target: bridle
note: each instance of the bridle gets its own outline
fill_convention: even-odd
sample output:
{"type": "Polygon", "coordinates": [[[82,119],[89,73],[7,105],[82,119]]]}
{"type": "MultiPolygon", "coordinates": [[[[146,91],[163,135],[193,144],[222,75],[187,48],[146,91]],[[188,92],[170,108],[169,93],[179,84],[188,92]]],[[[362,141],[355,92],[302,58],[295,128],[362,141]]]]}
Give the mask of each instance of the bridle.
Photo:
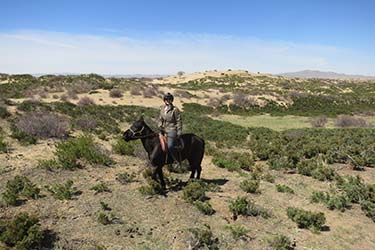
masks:
{"type": "Polygon", "coordinates": [[[156,135],[158,133],[153,133],[145,135],[142,136],[141,134],[145,128],[145,126],[141,126],[143,127],[140,130],[136,131],[132,130],[134,129],[129,128],[129,130],[132,134],[132,137],[135,139],[140,139],[156,135]],[[139,134],[139,136],[135,136],[138,134],[139,134]]]}

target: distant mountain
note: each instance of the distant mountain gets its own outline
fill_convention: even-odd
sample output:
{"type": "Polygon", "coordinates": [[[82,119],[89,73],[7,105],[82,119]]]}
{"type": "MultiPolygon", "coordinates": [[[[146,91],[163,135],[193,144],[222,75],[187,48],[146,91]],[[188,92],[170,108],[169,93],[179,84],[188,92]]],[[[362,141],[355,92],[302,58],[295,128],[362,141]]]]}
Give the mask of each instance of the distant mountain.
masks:
{"type": "Polygon", "coordinates": [[[309,70],[303,70],[305,71],[291,72],[278,74],[278,75],[287,77],[292,78],[316,78],[335,79],[375,79],[375,76],[354,75],[351,75],[333,72],[328,72],[309,70]]]}
{"type": "MultiPolygon", "coordinates": [[[[158,74],[98,74],[104,77],[124,78],[159,78],[168,76],[170,75],[158,74]]],[[[74,76],[75,75],[80,75],[85,73],[76,73],[66,72],[62,72],[60,73],[33,73],[32,75],[36,77],[39,77],[45,75],[70,75],[74,76]]]]}

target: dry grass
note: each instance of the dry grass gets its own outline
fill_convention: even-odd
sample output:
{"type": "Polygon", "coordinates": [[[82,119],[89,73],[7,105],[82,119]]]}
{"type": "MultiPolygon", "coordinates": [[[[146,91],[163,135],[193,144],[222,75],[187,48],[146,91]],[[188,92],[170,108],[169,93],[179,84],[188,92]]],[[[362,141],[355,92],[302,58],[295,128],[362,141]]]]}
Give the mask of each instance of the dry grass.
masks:
{"type": "Polygon", "coordinates": [[[18,119],[16,123],[16,127],[21,131],[28,135],[35,136],[41,138],[59,138],[66,137],[69,131],[69,123],[67,119],[59,115],[54,114],[52,113],[48,113],[32,112],[26,114],[18,119]]]}

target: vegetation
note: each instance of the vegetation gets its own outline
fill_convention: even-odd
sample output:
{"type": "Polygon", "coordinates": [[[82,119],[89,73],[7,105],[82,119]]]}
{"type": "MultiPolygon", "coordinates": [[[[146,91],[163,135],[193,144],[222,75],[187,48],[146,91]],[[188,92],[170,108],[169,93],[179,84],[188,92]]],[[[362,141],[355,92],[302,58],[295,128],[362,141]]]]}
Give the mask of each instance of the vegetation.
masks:
{"type": "Polygon", "coordinates": [[[206,225],[205,224],[203,228],[193,228],[189,229],[190,233],[191,233],[191,237],[189,241],[189,249],[195,250],[199,249],[203,249],[218,250],[219,248],[219,239],[214,237],[212,232],[210,226],[206,225]]]}
{"type": "Polygon", "coordinates": [[[47,186],[47,190],[52,193],[53,197],[60,200],[71,200],[75,195],[79,195],[81,192],[77,190],[77,188],[72,185],[74,184],[72,180],[67,180],[64,184],[60,184],[56,183],[51,186],[47,186]]]}
{"type": "Polygon", "coordinates": [[[127,184],[134,181],[135,175],[134,173],[130,174],[129,174],[125,172],[121,173],[116,174],[116,180],[120,182],[122,184],[127,184]]]}
{"type": "Polygon", "coordinates": [[[259,180],[255,180],[249,179],[251,180],[245,180],[240,183],[240,186],[242,190],[248,193],[260,193],[259,188],[260,182],[259,180]]]}
{"type": "Polygon", "coordinates": [[[323,212],[315,213],[313,212],[291,207],[287,207],[287,212],[288,218],[297,223],[298,227],[301,228],[305,228],[309,229],[314,232],[318,232],[322,230],[323,226],[325,223],[326,219],[323,212]]]}
{"type": "Polygon", "coordinates": [[[291,241],[287,236],[283,235],[278,235],[268,241],[271,248],[275,250],[291,250],[295,249],[291,241]]]}
{"type": "Polygon", "coordinates": [[[235,219],[237,215],[252,216],[260,216],[266,219],[270,217],[271,216],[269,212],[265,209],[257,205],[252,201],[249,200],[245,197],[238,197],[234,200],[230,201],[229,208],[232,213],[233,213],[235,219]]]}
{"type": "Polygon", "coordinates": [[[288,186],[283,184],[277,184],[276,187],[277,191],[283,193],[287,193],[294,194],[294,190],[288,186]]]}
{"type": "Polygon", "coordinates": [[[94,190],[95,192],[95,194],[105,192],[111,192],[110,188],[103,182],[101,182],[95,185],[91,188],[90,189],[90,190],[94,190]]]}
{"type": "Polygon", "coordinates": [[[0,220],[0,241],[4,243],[9,247],[19,250],[23,250],[42,249],[42,245],[44,238],[44,233],[41,228],[39,224],[39,220],[36,216],[25,213],[19,213],[13,219],[9,220],[0,220]]]}
{"type": "Polygon", "coordinates": [[[31,199],[35,199],[39,198],[40,194],[40,188],[39,188],[34,184],[25,176],[24,176],[16,175],[13,180],[9,180],[7,181],[6,188],[2,195],[2,199],[5,204],[7,205],[16,206],[21,204],[22,202],[21,198],[31,199]]]}
{"type": "Polygon", "coordinates": [[[231,232],[232,237],[236,240],[242,239],[243,240],[247,240],[249,231],[248,229],[240,225],[232,224],[234,225],[227,225],[226,228],[227,229],[231,232]]]}
{"type": "Polygon", "coordinates": [[[62,168],[72,170],[82,167],[82,161],[92,164],[100,165],[109,166],[114,163],[112,159],[97,146],[92,136],[86,134],[75,138],[71,138],[65,141],[58,142],[56,148],[56,153],[57,159],[62,168]]]}

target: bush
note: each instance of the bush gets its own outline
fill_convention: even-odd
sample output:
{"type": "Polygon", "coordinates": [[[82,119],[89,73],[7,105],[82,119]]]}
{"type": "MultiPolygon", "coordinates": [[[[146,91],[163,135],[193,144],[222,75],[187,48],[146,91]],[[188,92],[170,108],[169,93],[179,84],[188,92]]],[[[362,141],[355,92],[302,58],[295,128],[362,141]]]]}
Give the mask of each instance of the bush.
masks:
{"type": "Polygon", "coordinates": [[[313,126],[311,127],[320,128],[325,127],[325,126],[328,121],[327,117],[325,116],[317,116],[319,117],[311,118],[310,120],[310,124],[313,126]]]}
{"type": "Polygon", "coordinates": [[[189,242],[189,249],[195,250],[202,249],[218,250],[219,248],[219,239],[214,237],[210,227],[206,224],[204,228],[193,228],[189,229],[191,236],[189,242]]]}
{"type": "Polygon", "coordinates": [[[355,117],[347,115],[341,115],[334,121],[334,125],[337,127],[367,127],[371,125],[364,119],[359,117],[355,117]]]}
{"type": "Polygon", "coordinates": [[[142,87],[138,85],[132,85],[130,88],[130,94],[133,95],[142,95],[142,87]]]}
{"type": "Polygon", "coordinates": [[[19,213],[14,219],[6,221],[0,221],[0,241],[4,243],[9,247],[20,250],[42,249],[42,243],[44,238],[44,234],[39,225],[39,220],[36,216],[30,215],[26,213],[19,213]]]}
{"type": "Polygon", "coordinates": [[[123,97],[123,93],[122,92],[120,89],[111,89],[109,94],[110,96],[110,97],[114,98],[118,98],[123,97]]]}
{"type": "Polygon", "coordinates": [[[258,180],[245,180],[240,183],[240,188],[244,191],[248,193],[260,193],[259,189],[260,183],[260,181],[258,180]]]}
{"type": "Polygon", "coordinates": [[[78,191],[76,187],[73,187],[73,182],[72,180],[68,180],[63,184],[58,184],[56,183],[51,186],[47,186],[47,190],[52,193],[53,197],[60,200],[70,200],[74,197],[72,196],[78,195],[82,192],[78,191]]]}
{"type": "Polygon", "coordinates": [[[157,96],[157,94],[156,90],[152,87],[146,87],[148,88],[144,89],[143,96],[146,98],[151,98],[155,96],[157,96]]]}
{"type": "Polygon", "coordinates": [[[322,231],[321,230],[326,221],[326,219],[324,215],[325,214],[321,212],[317,213],[296,208],[291,207],[287,207],[287,214],[288,218],[297,223],[298,227],[301,228],[306,228],[311,230],[314,232],[322,231]]]}
{"type": "Polygon", "coordinates": [[[120,137],[112,144],[112,149],[114,153],[122,155],[135,156],[135,148],[138,143],[137,141],[131,141],[127,142],[120,137]]]}
{"type": "Polygon", "coordinates": [[[165,194],[165,190],[163,188],[160,183],[148,177],[147,180],[147,185],[143,186],[142,186],[138,189],[141,194],[143,195],[147,195],[151,196],[156,195],[161,195],[165,194]]]}
{"type": "Polygon", "coordinates": [[[89,97],[85,96],[86,97],[82,97],[77,103],[77,105],[83,107],[81,106],[86,106],[95,105],[95,104],[94,100],[89,97]]]}
{"type": "Polygon", "coordinates": [[[248,237],[247,233],[250,231],[248,229],[240,225],[226,225],[226,227],[225,228],[229,230],[231,233],[232,237],[236,240],[241,240],[239,239],[246,240],[248,237]]]}
{"type": "Polygon", "coordinates": [[[194,182],[190,182],[187,186],[183,188],[183,194],[182,198],[187,201],[191,203],[192,203],[195,201],[203,201],[206,199],[205,192],[206,190],[204,186],[198,181],[192,181],[194,182]]]}
{"type": "Polygon", "coordinates": [[[375,222],[375,202],[368,201],[364,201],[362,202],[361,203],[361,209],[365,212],[366,216],[370,218],[375,222]]]}
{"type": "Polygon", "coordinates": [[[50,171],[52,171],[61,167],[61,166],[58,161],[54,160],[56,159],[53,159],[49,160],[40,160],[38,163],[38,168],[40,168],[50,171]]]}
{"type": "Polygon", "coordinates": [[[108,184],[106,184],[102,182],[99,183],[95,185],[91,188],[90,189],[90,190],[94,190],[95,192],[95,194],[103,192],[111,192],[111,191],[107,185],[108,184]]]}
{"type": "Polygon", "coordinates": [[[232,213],[233,213],[235,219],[238,215],[251,216],[260,216],[266,219],[270,217],[270,213],[265,209],[257,205],[253,202],[246,199],[248,198],[245,197],[238,197],[234,200],[230,201],[229,208],[232,213]]]}
{"type": "Polygon", "coordinates": [[[122,184],[127,184],[134,181],[135,175],[133,172],[131,175],[125,172],[124,173],[120,173],[116,174],[116,180],[120,182],[122,184]]]}
{"type": "Polygon", "coordinates": [[[76,127],[84,131],[93,131],[97,128],[98,124],[95,118],[93,117],[87,116],[83,116],[85,117],[80,117],[75,120],[75,122],[74,122],[76,127]]]}
{"type": "Polygon", "coordinates": [[[6,143],[4,141],[4,137],[0,135],[0,153],[4,153],[7,152],[7,148],[8,148],[6,143]]]}
{"type": "Polygon", "coordinates": [[[19,130],[14,126],[11,127],[12,132],[11,137],[17,139],[22,145],[26,145],[35,144],[37,143],[37,138],[34,136],[29,135],[24,132],[23,132],[19,130]]]}
{"type": "Polygon", "coordinates": [[[276,188],[278,192],[287,193],[294,194],[294,190],[288,186],[286,185],[281,184],[277,184],[276,187],[276,188]]]}
{"type": "Polygon", "coordinates": [[[203,214],[207,215],[211,215],[215,213],[215,211],[212,207],[210,203],[206,202],[203,202],[199,200],[193,202],[193,205],[198,208],[198,210],[202,212],[203,214]]]}
{"type": "Polygon", "coordinates": [[[66,118],[52,113],[31,112],[20,117],[17,121],[15,125],[18,131],[28,136],[40,138],[62,138],[67,136],[69,132],[69,124],[66,118]]]}
{"type": "Polygon", "coordinates": [[[111,213],[109,213],[99,212],[97,216],[97,218],[98,222],[104,225],[112,224],[115,218],[115,216],[111,213]]]}
{"type": "Polygon", "coordinates": [[[356,203],[361,203],[365,201],[375,202],[375,185],[369,185],[364,183],[362,179],[358,176],[355,177],[351,176],[346,176],[348,177],[344,177],[338,178],[336,184],[339,189],[343,192],[344,192],[347,197],[351,202],[356,203]]]}
{"type": "Polygon", "coordinates": [[[257,105],[257,101],[253,97],[245,95],[246,94],[239,93],[235,93],[233,96],[233,104],[239,107],[246,109],[257,105]]]}
{"type": "Polygon", "coordinates": [[[113,165],[113,160],[98,147],[94,141],[93,137],[89,135],[83,135],[76,138],[72,138],[65,141],[59,142],[56,147],[56,155],[58,160],[63,168],[71,170],[81,167],[82,161],[85,161],[91,164],[97,164],[107,166],[113,165]]]}
{"type": "Polygon", "coordinates": [[[282,235],[277,235],[272,239],[268,241],[270,245],[270,247],[274,250],[291,250],[295,249],[295,248],[292,243],[290,239],[286,236],[282,235]]]}
{"type": "Polygon", "coordinates": [[[11,115],[8,111],[6,107],[0,106],[0,118],[5,119],[9,117],[10,115],[11,117],[11,115]]]}
{"type": "Polygon", "coordinates": [[[15,206],[20,204],[21,202],[19,199],[20,196],[26,198],[36,199],[39,198],[40,188],[39,188],[34,184],[25,176],[22,176],[16,175],[13,180],[8,180],[6,186],[5,192],[2,195],[3,201],[4,201],[6,205],[10,205],[15,206]]]}
{"type": "Polygon", "coordinates": [[[350,202],[348,198],[344,195],[331,194],[327,192],[318,191],[314,191],[311,197],[311,201],[314,203],[319,203],[319,202],[323,203],[331,210],[337,209],[343,212],[345,209],[350,208],[350,202]]]}

